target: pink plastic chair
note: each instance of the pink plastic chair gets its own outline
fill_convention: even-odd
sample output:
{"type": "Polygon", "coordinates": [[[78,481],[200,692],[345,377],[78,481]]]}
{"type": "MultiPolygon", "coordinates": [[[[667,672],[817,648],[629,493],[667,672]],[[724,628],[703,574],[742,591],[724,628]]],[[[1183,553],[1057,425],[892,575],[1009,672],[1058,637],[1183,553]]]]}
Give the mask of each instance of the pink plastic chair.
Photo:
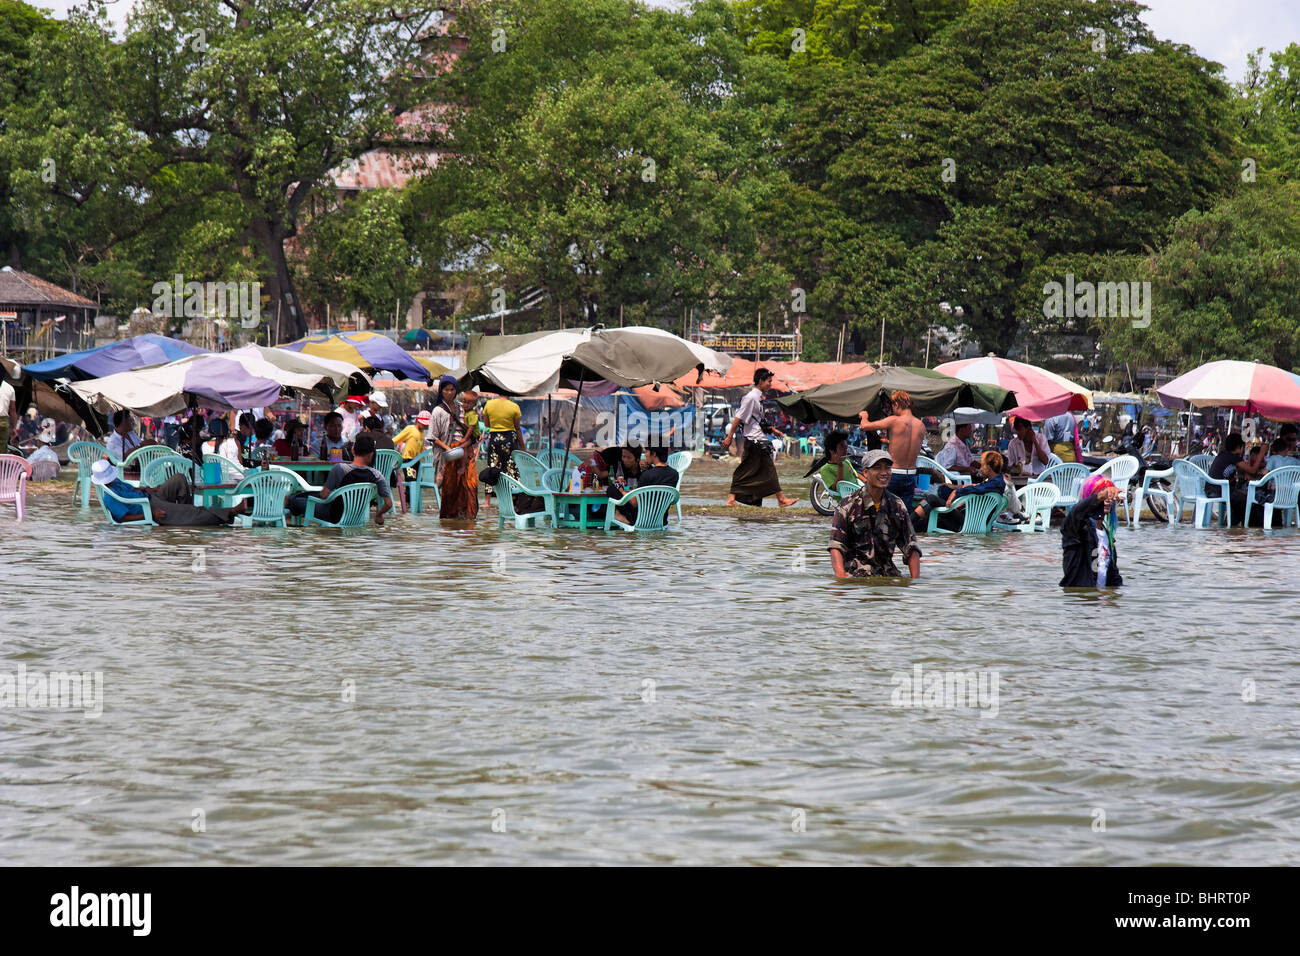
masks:
{"type": "Polygon", "coordinates": [[[0,503],[14,503],[17,519],[20,523],[24,519],[26,484],[32,473],[32,465],[22,457],[5,454],[0,456],[0,503]]]}

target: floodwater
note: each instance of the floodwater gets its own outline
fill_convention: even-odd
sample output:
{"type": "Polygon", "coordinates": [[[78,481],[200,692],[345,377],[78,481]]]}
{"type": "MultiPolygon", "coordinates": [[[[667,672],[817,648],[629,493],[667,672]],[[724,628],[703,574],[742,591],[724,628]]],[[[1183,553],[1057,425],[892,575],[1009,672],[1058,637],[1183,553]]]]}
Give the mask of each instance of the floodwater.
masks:
{"type": "MultiPolygon", "coordinates": [[[[839,583],[829,575],[827,521],[804,506],[795,514],[689,516],[682,530],[650,535],[498,530],[494,515],[468,527],[410,515],[361,531],[113,528],[62,493],[30,496],[26,523],[0,507],[0,673],[102,672],[102,715],[36,706],[0,708],[0,864],[1215,864],[1300,864],[1300,667],[1295,646],[1300,533],[1204,530],[1148,524],[1118,533],[1124,588],[1111,593],[1060,590],[1059,534],[923,537],[923,580],[914,584],[839,583]],[[974,697],[907,691],[919,666],[927,690],[932,674],[976,672],[974,697]]],[[[723,484],[696,485],[718,503],[723,484]]]]}

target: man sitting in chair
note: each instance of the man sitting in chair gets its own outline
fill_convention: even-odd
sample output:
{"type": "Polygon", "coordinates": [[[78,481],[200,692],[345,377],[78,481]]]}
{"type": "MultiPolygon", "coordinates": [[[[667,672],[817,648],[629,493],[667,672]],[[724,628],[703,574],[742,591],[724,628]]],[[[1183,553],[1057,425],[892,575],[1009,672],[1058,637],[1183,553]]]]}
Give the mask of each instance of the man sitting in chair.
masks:
{"type": "MultiPolygon", "coordinates": [[[[678,472],[666,464],[669,453],[667,449],[660,447],[648,447],[647,452],[649,466],[640,472],[637,488],[642,488],[652,485],[658,485],[676,488],[679,477],[678,472]]],[[[626,524],[635,524],[637,508],[634,502],[622,506],[615,511],[615,516],[626,524]]],[[[667,522],[667,513],[665,513],[665,525],[667,522]]]]}
{"type": "MultiPolygon", "coordinates": [[[[242,502],[234,508],[208,508],[193,505],[193,489],[188,478],[183,474],[173,475],[156,488],[134,488],[119,477],[117,468],[107,459],[101,459],[93,463],[91,480],[124,499],[149,501],[153,518],[159,525],[174,526],[217,526],[230,524],[233,518],[248,511],[248,502],[242,502]]],[[[123,523],[144,520],[143,506],[118,501],[106,495],[103,502],[116,522],[123,523]]]]}
{"type": "MultiPolygon", "coordinates": [[[[360,483],[370,483],[375,485],[380,501],[375,517],[375,524],[384,525],[383,515],[392,509],[393,504],[391,492],[386,477],[372,467],[375,449],[374,437],[363,431],[357,436],[353,445],[353,462],[334,464],[327,477],[322,490],[315,495],[321,500],[342,486],[360,483]]],[[[303,516],[306,511],[308,492],[298,492],[288,497],[286,504],[292,515],[303,516]]],[[[343,506],[341,500],[331,504],[330,513],[321,515],[328,521],[337,522],[342,516],[343,506]]]]}

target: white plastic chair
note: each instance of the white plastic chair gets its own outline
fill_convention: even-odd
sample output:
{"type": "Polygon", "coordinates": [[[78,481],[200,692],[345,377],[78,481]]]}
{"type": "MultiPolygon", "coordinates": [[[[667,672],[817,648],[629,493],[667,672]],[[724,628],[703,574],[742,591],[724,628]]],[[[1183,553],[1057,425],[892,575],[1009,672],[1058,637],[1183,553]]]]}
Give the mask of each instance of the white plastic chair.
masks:
{"type": "Polygon", "coordinates": [[[1090,474],[1088,466],[1077,463],[1064,463],[1047,468],[1027,484],[1051,483],[1060,490],[1056,507],[1069,508],[1078,503],[1080,490],[1083,483],[1090,474]]]}
{"type": "Polygon", "coordinates": [[[1272,483],[1274,487],[1274,496],[1272,502],[1262,502],[1264,529],[1271,530],[1274,510],[1281,511],[1282,526],[1286,527],[1293,522],[1300,527],[1300,467],[1288,466],[1273,470],[1260,479],[1250,482],[1248,486],[1246,505],[1246,520],[1249,520],[1252,505],[1256,504],[1256,494],[1264,485],[1272,483]]]}
{"type": "Polygon", "coordinates": [[[677,516],[677,524],[682,524],[682,517],[680,497],[682,479],[686,471],[692,463],[693,457],[689,451],[680,451],[670,454],[666,463],[668,467],[672,468],[678,473],[678,480],[676,486],[680,496],[674,506],[677,516]]]}
{"type": "Polygon", "coordinates": [[[918,455],[916,461],[917,470],[930,470],[942,476],[943,482],[952,485],[970,484],[971,476],[949,471],[938,463],[935,459],[924,456],[918,455]]]}
{"type": "Polygon", "coordinates": [[[1096,470],[1092,475],[1107,475],[1120,491],[1121,495],[1119,501],[1124,506],[1126,522],[1133,525],[1133,513],[1130,508],[1128,497],[1129,483],[1136,475],[1140,468],[1140,463],[1137,458],[1131,455],[1123,455],[1116,457],[1105,463],[1096,470]]]}
{"type": "Polygon", "coordinates": [[[1057,506],[1061,495],[1060,489],[1052,483],[1027,484],[1019,490],[1018,494],[1022,508],[1029,519],[1024,523],[1014,527],[1017,531],[1029,533],[1037,530],[1050,531],[1052,508],[1057,506]]]}
{"type": "Polygon", "coordinates": [[[1154,477],[1172,476],[1175,486],[1169,501],[1169,523],[1181,521],[1183,509],[1189,502],[1193,504],[1194,525],[1199,528],[1208,527],[1208,514],[1218,510],[1221,524],[1231,525],[1231,504],[1229,496],[1229,482],[1225,479],[1211,479],[1206,472],[1189,460],[1180,459],[1173,462],[1170,470],[1155,473],[1154,477]],[[1207,496],[1207,487],[1212,485],[1220,489],[1220,497],[1207,496]],[[1172,496],[1177,496],[1177,507],[1173,504],[1172,496]]]}

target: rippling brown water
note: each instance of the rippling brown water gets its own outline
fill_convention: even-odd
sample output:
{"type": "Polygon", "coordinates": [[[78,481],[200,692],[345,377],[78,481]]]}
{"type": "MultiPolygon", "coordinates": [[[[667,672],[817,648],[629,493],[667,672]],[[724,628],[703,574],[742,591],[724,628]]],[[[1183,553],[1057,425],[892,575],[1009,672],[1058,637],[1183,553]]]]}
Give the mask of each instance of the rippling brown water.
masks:
{"type": "Polygon", "coordinates": [[[23,525],[0,508],[1,672],[103,671],[103,716],[46,708],[0,709],[0,863],[15,864],[341,863],[751,863],[1300,864],[1300,667],[1295,650],[1298,533],[1209,532],[1152,525],[1118,534],[1125,587],[1117,593],[1061,591],[1058,534],[924,538],[923,581],[908,585],[841,584],[828,575],[826,520],[806,509],[773,522],[690,515],[683,530],[647,536],[497,530],[495,516],[470,527],[409,515],[363,531],[115,529],[62,494],[33,496],[23,525]],[[898,674],[910,679],[916,669],[997,674],[997,706],[900,707],[898,674]]]}

